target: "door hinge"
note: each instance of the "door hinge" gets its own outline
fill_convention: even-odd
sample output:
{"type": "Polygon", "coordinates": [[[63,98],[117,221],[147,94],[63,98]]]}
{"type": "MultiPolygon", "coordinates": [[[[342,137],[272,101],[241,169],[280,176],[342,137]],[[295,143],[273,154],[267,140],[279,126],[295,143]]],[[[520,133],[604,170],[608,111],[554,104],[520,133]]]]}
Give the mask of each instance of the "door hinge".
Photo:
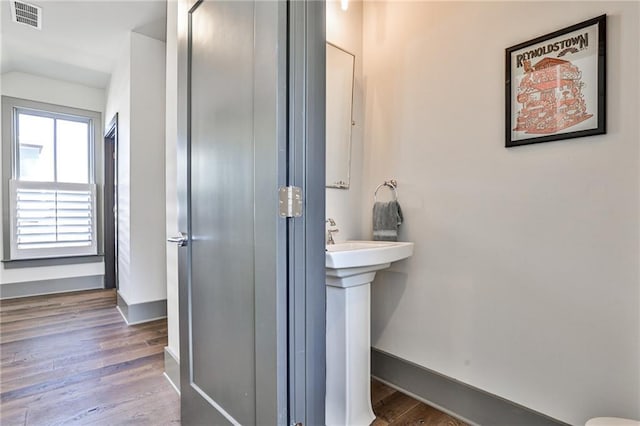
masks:
{"type": "Polygon", "coordinates": [[[303,203],[302,196],[302,192],[301,188],[295,186],[279,187],[279,215],[284,218],[293,217],[302,217],[302,207],[303,203]]]}

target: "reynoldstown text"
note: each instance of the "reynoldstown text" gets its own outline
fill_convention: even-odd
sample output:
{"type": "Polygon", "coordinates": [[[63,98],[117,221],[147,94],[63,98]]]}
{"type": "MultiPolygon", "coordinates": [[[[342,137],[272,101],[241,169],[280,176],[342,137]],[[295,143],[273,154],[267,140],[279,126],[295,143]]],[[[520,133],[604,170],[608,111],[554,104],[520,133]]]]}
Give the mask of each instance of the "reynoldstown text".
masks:
{"type": "Polygon", "coordinates": [[[516,65],[518,68],[523,66],[523,61],[546,55],[550,53],[570,48],[576,48],[580,50],[588,46],[589,41],[588,38],[588,33],[586,33],[574,37],[570,37],[564,40],[549,44],[517,55],[516,60],[516,65]]]}

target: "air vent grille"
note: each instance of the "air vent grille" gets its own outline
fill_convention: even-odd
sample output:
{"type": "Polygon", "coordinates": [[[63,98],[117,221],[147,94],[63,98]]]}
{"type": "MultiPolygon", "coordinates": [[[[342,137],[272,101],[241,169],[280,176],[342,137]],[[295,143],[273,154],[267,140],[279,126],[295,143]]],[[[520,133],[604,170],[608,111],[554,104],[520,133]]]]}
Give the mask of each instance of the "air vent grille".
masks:
{"type": "Polygon", "coordinates": [[[12,17],[14,22],[24,24],[37,29],[41,29],[41,21],[42,9],[39,7],[19,1],[13,0],[10,2],[11,6],[12,17]]]}

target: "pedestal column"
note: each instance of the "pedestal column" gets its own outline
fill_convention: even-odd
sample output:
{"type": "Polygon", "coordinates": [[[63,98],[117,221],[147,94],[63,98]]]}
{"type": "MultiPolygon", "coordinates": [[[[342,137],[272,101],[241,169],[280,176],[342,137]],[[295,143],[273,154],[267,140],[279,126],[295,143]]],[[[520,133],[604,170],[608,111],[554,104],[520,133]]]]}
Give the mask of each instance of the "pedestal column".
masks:
{"type": "MultiPolygon", "coordinates": [[[[375,418],[371,405],[370,388],[370,281],[368,283],[346,288],[327,285],[326,368],[326,425],[331,426],[369,426],[375,418]]],[[[375,274],[371,274],[371,282],[375,274]]]]}

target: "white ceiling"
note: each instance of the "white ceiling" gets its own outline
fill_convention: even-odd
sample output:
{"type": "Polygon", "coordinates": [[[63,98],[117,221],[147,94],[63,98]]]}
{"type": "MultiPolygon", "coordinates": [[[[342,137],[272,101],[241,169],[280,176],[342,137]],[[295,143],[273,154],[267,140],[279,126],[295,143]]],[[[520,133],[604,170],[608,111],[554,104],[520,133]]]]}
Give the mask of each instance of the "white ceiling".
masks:
{"type": "Polygon", "coordinates": [[[0,72],[19,71],[100,88],[106,87],[117,60],[126,45],[128,33],[134,31],[164,41],[166,34],[166,0],[124,0],[116,1],[86,0],[59,1],[53,0],[22,0],[42,8],[42,31],[24,25],[12,22],[8,0],[0,0],[1,25],[0,30],[1,57],[0,72]]]}

